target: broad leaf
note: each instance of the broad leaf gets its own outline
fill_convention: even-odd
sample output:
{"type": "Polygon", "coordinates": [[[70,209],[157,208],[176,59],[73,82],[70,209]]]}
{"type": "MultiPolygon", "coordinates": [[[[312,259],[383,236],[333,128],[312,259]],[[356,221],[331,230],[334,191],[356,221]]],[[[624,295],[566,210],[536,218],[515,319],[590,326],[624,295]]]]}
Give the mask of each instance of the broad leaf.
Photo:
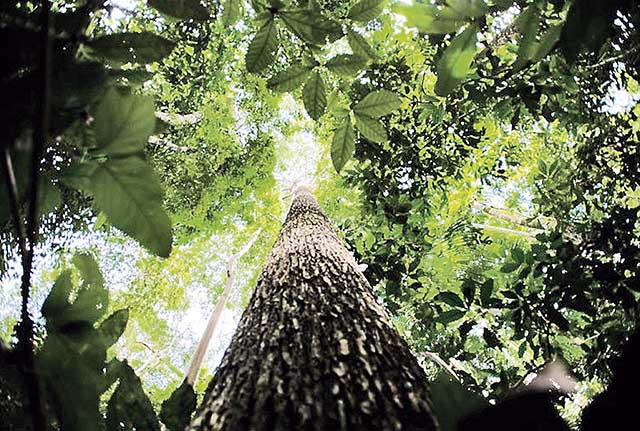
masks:
{"type": "Polygon", "coordinates": [[[355,149],[355,132],[348,115],[346,115],[335,131],[332,141],[331,152],[332,162],[337,172],[340,172],[346,163],[352,156],[355,149]]]}
{"type": "Polygon", "coordinates": [[[163,193],[159,183],[151,167],[140,157],[132,156],[127,158],[110,160],[98,166],[91,177],[91,186],[95,205],[105,213],[111,224],[129,235],[158,256],[166,257],[170,254],[172,238],[170,221],[162,206],[163,193]]]}
{"type": "Polygon", "coordinates": [[[457,431],[459,421],[466,416],[482,409],[488,405],[485,399],[473,392],[467,389],[450,375],[444,372],[440,372],[434,381],[430,383],[433,412],[438,420],[442,431],[457,431]]]}
{"type": "Polygon", "coordinates": [[[525,66],[528,62],[532,60],[537,50],[537,45],[536,38],[540,25],[540,12],[536,4],[532,3],[529,7],[522,12],[515,22],[520,31],[520,39],[517,57],[513,67],[517,70],[525,66]]]}
{"type": "Polygon", "coordinates": [[[104,280],[95,259],[90,254],[84,253],[74,255],[73,262],[78,269],[82,278],[83,282],[78,292],[77,298],[65,312],[63,318],[64,322],[86,322],[90,324],[94,323],[102,317],[106,311],[108,306],[108,292],[104,285],[104,280]]]}
{"type": "Polygon", "coordinates": [[[302,96],[305,108],[312,119],[317,120],[323,115],[326,109],[326,104],[327,102],[324,82],[321,75],[318,71],[315,70],[305,85],[302,96]]]}
{"type": "Polygon", "coordinates": [[[115,344],[123,333],[126,327],[128,321],[129,313],[128,309],[122,309],[115,312],[105,319],[98,328],[104,347],[107,348],[115,344]]]}
{"type": "Polygon", "coordinates": [[[315,45],[324,45],[327,39],[331,41],[338,39],[343,35],[341,25],[335,21],[328,18],[314,10],[305,9],[301,9],[285,10],[281,11],[279,15],[285,24],[297,37],[306,42],[315,45]]]}
{"type": "Polygon", "coordinates": [[[155,74],[153,72],[149,72],[143,69],[129,69],[125,70],[119,69],[117,70],[109,70],[109,76],[113,78],[120,79],[126,79],[127,83],[136,85],[140,85],[147,81],[151,80],[155,74]]]}
{"type": "Polygon", "coordinates": [[[445,292],[441,292],[433,298],[437,301],[443,302],[451,306],[464,309],[465,307],[464,301],[456,294],[452,292],[446,291],[445,292]]]}
{"type": "Polygon", "coordinates": [[[196,395],[192,386],[185,380],[179,387],[174,390],[169,398],[162,403],[160,414],[160,418],[167,427],[169,431],[183,431],[189,423],[192,414],[196,408],[196,395]]]}
{"type": "Polygon", "coordinates": [[[466,313],[464,310],[452,309],[439,314],[435,321],[446,325],[450,323],[460,319],[464,317],[466,313]]]}
{"type": "Polygon", "coordinates": [[[385,0],[362,0],[350,7],[347,17],[355,21],[361,22],[365,23],[377,17],[381,13],[385,6],[385,0]]]}
{"type": "Polygon", "coordinates": [[[543,59],[553,50],[560,39],[563,27],[563,24],[558,24],[551,27],[541,36],[540,41],[536,46],[535,51],[532,55],[531,61],[535,63],[540,61],[543,59]]]}
{"type": "Polygon", "coordinates": [[[376,60],[377,56],[375,51],[363,36],[348,27],[347,32],[347,39],[353,53],[356,55],[366,59],[376,60]]]}
{"type": "Polygon", "coordinates": [[[356,127],[361,134],[366,138],[372,142],[381,143],[387,140],[388,136],[386,131],[384,127],[380,121],[376,119],[369,116],[356,113],[355,117],[355,121],[356,127]]]}
{"type": "Polygon", "coordinates": [[[210,16],[209,11],[201,4],[199,0],[148,0],[149,5],[165,15],[180,19],[193,19],[197,21],[202,21],[207,20],[210,16]]]}
{"type": "Polygon", "coordinates": [[[408,4],[400,3],[396,3],[393,7],[394,12],[404,16],[406,19],[405,25],[409,27],[416,27],[421,33],[432,34],[456,33],[466,22],[466,21],[450,11],[440,9],[434,5],[419,3],[408,4]]]}
{"type": "Polygon", "coordinates": [[[354,107],[354,113],[364,115],[371,117],[376,118],[389,114],[401,106],[401,99],[394,93],[387,90],[377,90],[379,91],[374,91],[368,94],[354,107]]]}
{"type": "Polygon", "coordinates": [[[51,291],[45,300],[42,306],[41,311],[48,323],[52,321],[66,308],[70,305],[69,300],[70,294],[72,290],[71,272],[70,270],[66,270],[57,277],[51,291]]]}
{"type": "Polygon", "coordinates": [[[171,52],[175,46],[175,43],[158,35],[148,32],[140,33],[119,33],[102,36],[87,42],[87,45],[96,56],[112,61],[122,63],[132,62],[136,63],[149,63],[161,60],[171,52]]]}
{"type": "Polygon", "coordinates": [[[101,151],[112,157],[123,157],[142,153],[149,136],[153,133],[155,126],[155,107],[152,99],[142,96],[121,94],[112,87],[105,95],[93,113],[95,119],[93,124],[97,146],[101,151]]]}
{"type": "Polygon", "coordinates": [[[443,96],[447,95],[465,79],[471,71],[471,64],[476,54],[477,50],[476,46],[478,26],[475,24],[469,26],[465,31],[460,34],[452,41],[443,54],[437,65],[437,81],[435,85],[435,90],[436,94],[443,96]]]}
{"type": "Polygon", "coordinates": [[[276,25],[274,19],[270,18],[258,31],[251,42],[248,48],[245,59],[247,70],[252,73],[256,73],[260,72],[273,62],[276,49],[278,45],[278,34],[276,25]]]}
{"type": "Polygon", "coordinates": [[[447,0],[447,3],[457,16],[464,18],[476,18],[484,15],[487,13],[488,9],[487,5],[484,0],[447,0]]]}
{"type": "Polygon", "coordinates": [[[290,92],[294,90],[304,83],[311,73],[312,68],[308,66],[298,64],[288,68],[280,72],[269,80],[267,84],[268,88],[280,92],[290,92]]]}
{"type": "Polygon", "coordinates": [[[242,15],[242,0],[225,0],[224,5],[223,15],[224,25],[228,27],[234,25],[242,15]]]}
{"type": "Polygon", "coordinates": [[[327,69],[339,75],[347,76],[351,76],[355,75],[366,66],[367,62],[365,59],[356,55],[343,54],[339,54],[327,61],[326,65],[327,69]]]}

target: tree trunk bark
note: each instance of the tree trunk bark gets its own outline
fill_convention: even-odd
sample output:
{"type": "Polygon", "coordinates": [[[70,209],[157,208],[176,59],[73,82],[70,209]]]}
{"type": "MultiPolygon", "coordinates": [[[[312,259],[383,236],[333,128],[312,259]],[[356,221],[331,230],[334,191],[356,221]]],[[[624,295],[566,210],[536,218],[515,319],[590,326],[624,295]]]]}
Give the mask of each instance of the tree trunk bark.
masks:
{"type": "Polygon", "coordinates": [[[344,248],[312,195],[303,190],[295,198],[279,236],[266,262],[255,291],[219,368],[210,383],[201,406],[189,429],[224,431],[263,431],[290,430],[294,431],[377,430],[429,431],[437,429],[430,407],[426,375],[375,296],[351,254],[344,248]]]}

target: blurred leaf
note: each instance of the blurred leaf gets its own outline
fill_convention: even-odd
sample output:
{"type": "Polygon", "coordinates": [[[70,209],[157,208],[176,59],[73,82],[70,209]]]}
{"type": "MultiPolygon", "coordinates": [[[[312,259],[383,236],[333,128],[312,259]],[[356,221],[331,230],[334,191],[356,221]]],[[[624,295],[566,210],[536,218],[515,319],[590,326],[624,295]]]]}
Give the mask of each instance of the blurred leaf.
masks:
{"type": "Polygon", "coordinates": [[[396,3],[393,7],[394,12],[404,16],[407,19],[405,25],[409,27],[416,27],[421,33],[432,34],[441,34],[457,32],[467,22],[456,14],[447,13],[434,5],[421,3],[414,3],[410,4],[400,3],[396,3]]]}
{"type": "Polygon", "coordinates": [[[192,414],[196,408],[196,394],[192,386],[185,380],[179,387],[174,390],[169,398],[162,403],[162,407],[160,413],[160,418],[167,427],[169,431],[179,431],[184,430],[189,423],[192,414]]]}
{"type": "Polygon", "coordinates": [[[533,59],[536,53],[537,45],[536,39],[540,24],[540,12],[536,4],[534,2],[524,10],[516,20],[516,24],[520,31],[520,39],[517,57],[513,67],[518,70],[525,66],[529,62],[533,59]]]}
{"type": "Polygon", "coordinates": [[[456,294],[452,292],[446,291],[445,292],[441,292],[434,297],[435,301],[443,302],[451,306],[464,309],[465,307],[464,301],[456,294]]]}
{"type": "Polygon", "coordinates": [[[347,17],[355,21],[365,23],[370,21],[375,18],[381,13],[385,6],[385,0],[362,0],[353,5],[349,10],[347,17]]]}
{"type": "Polygon", "coordinates": [[[115,344],[126,328],[129,316],[129,311],[126,309],[122,309],[115,312],[102,322],[98,330],[103,340],[104,346],[107,348],[115,344]]]}
{"type": "Polygon", "coordinates": [[[477,50],[476,44],[478,28],[477,23],[469,26],[466,30],[454,38],[447,48],[438,62],[437,69],[437,81],[434,89],[436,93],[441,96],[445,96],[455,89],[471,72],[471,64],[476,54],[477,50]]]}
{"type": "Polygon", "coordinates": [[[314,10],[303,8],[304,9],[283,10],[278,14],[287,27],[300,39],[313,45],[321,45],[325,44],[327,39],[331,40],[335,40],[343,35],[341,25],[335,21],[326,17],[314,10]]]}
{"type": "Polygon", "coordinates": [[[158,61],[167,56],[175,48],[175,43],[165,38],[149,32],[144,32],[140,33],[118,33],[102,36],[87,42],[86,45],[91,49],[93,54],[101,58],[120,63],[150,63],[158,61]]]}
{"type": "Polygon", "coordinates": [[[484,0],[447,0],[447,3],[457,16],[461,17],[470,18],[476,18],[480,17],[484,15],[488,12],[488,7],[484,0]]]}
{"type": "Polygon", "coordinates": [[[273,17],[270,18],[258,31],[255,35],[248,48],[245,59],[247,70],[252,73],[256,73],[260,72],[273,62],[276,50],[278,46],[278,31],[273,17]]]}
{"type": "Polygon", "coordinates": [[[457,431],[458,427],[458,421],[469,414],[482,409],[488,405],[485,399],[479,395],[467,389],[445,372],[440,372],[434,381],[430,383],[432,406],[433,404],[433,412],[439,422],[441,431],[457,431]]]}
{"type": "Polygon", "coordinates": [[[201,4],[199,0],[148,0],[148,4],[155,9],[164,14],[179,19],[193,19],[197,21],[203,21],[209,19],[210,15],[209,11],[201,4]]]}
{"type": "Polygon", "coordinates": [[[510,273],[516,271],[520,266],[520,264],[515,262],[507,262],[501,267],[500,271],[504,273],[510,273]]]}
{"type": "Polygon", "coordinates": [[[335,130],[331,148],[331,154],[333,165],[337,172],[340,172],[346,163],[352,156],[355,149],[355,133],[349,116],[345,116],[342,121],[335,130]]]}
{"type": "Polygon", "coordinates": [[[323,115],[326,109],[326,104],[327,102],[324,83],[322,77],[318,71],[315,70],[305,85],[303,91],[303,100],[305,108],[312,119],[317,120],[323,115]]]}
{"type": "Polygon", "coordinates": [[[224,25],[227,27],[234,25],[238,21],[242,15],[242,10],[243,6],[242,4],[242,0],[225,0],[224,5],[223,15],[224,19],[224,25]]]}
{"type": "Polygon", "coordinates": [[[57,277],[51,291],[43,303],[41,311],[44,318],[49,322],[54,320],[64,309],[70,305],[69,299],[72,289],[71,272],[70,270],[66,270],[57,277]]]}

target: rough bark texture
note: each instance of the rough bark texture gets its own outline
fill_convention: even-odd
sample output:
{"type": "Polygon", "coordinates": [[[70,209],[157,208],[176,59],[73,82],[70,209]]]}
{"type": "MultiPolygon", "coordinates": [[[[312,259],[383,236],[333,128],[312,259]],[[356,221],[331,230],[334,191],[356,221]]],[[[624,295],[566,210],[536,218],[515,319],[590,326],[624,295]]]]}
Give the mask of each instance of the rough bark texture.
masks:
{"type": "Polygon", "coordinates": [[[350,253],[344,248],[311,194],[303,191],[295,198],[281,232],[267,260],[255,291],[219,368],[211,381],[203,402],[189,429],[223,431],[328,430],[399,430],[424,431],[437,429],[431,411],[425,374],[405,342],[391,323],[386,311],[377,302],[370,286],[350,253]]]}

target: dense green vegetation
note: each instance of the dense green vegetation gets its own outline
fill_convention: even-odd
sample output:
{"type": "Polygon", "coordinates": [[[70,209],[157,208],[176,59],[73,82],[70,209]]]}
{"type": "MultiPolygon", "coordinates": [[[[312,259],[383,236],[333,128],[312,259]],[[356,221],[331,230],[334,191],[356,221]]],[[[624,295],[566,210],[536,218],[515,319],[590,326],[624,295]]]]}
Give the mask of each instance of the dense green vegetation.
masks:
{"type": "MultiPolygon", "coordinates": [[[[11,402],[0,400],[2,414],[15,429],[29,429],[32,418],[23,412],[38,412],[63,429],[159,429],[159,419],[172,430],[183,427],[214,370],[215,360],[204,366],[194,390],[181,382],[207,316],[223,290],[226,262],[261,228],[260,239],[242,259],[236,272],[237,290],[228,308],[230,323],[241,313],[280,225],[293,183],[307,181],[393,317],[394,322],[435,380],[445,365],[464,388],[492,401],[505,399],[550,361],[564,361],[578,383],[577,392],[556,397],[564,418],[577,430],[582,408],[610,382],[614,361],[637,326],[640,294],[640,118],[640,6],[632,0],[454,0],[427,2],[361,1],[55,0],[0,3],[0,38],[4,59],[0,65],[2,177],[0,181],[0,317],[1,355],[0,396],[11,392],[11,402]],[[36,407],[30,387],[39,383],[45,399],[36,407]]],[[[437,413],[460,410],[437,404],[438,394],[453,390],[440,376],[434,385],[437,413]]]]}

